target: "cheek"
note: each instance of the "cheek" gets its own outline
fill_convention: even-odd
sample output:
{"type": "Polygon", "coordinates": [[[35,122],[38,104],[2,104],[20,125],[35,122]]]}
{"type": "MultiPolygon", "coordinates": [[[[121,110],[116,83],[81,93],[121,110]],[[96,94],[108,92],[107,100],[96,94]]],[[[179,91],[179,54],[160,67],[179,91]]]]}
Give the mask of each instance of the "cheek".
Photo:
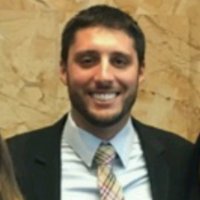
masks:
{"type": "Polygon", "coordinates": [[[128,87],[132,87],[132,86],[136,85],[139,80],[139,76],[137,72],[132,70],[130,70],[125,73],[123,72],[119,73],[117,77],[120,82],[128,87]]]}
{"type": "Polygon", "coordinates": [[[71,84],[74,84],[71,86],[83,86],[90,82],[92,79],[93,75],[90,70],[84,70],[80,68],[74,67],[72,71],[72,69],[68,71],[68,78],[71,84]]]}

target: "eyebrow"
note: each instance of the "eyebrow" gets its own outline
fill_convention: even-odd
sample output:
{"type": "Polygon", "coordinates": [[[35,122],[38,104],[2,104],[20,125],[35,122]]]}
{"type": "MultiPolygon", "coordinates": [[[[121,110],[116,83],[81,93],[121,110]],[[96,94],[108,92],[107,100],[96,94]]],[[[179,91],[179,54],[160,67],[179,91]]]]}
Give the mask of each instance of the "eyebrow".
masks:
{"type": "Polygon", "coordinates": [[[115,51],[110,53],[112,54],[110,55],[120,55],[128,57],[131,57],[131,54],[125,52],[119,51],[115,51]]]}
{"type": "Polygon", "coordinates": [[[96,54],[99,52],[96,50],[82,50],[77,52],[76,51],[75,56],[79,56],[77,57],[82,56],[86,54],[96,54]]]}
{"type": "MultiPolygon", "coordinates": [[[[97,54],[100,52],[97,50],[82,50],[75,53],[76,56],[81,56],[87,54],[97,54]]],[[[115,51],[108,53],[112,55],[114,54],[123,55],[128,57],[132,56],[130,54],[122,51],[115,51]]]]}

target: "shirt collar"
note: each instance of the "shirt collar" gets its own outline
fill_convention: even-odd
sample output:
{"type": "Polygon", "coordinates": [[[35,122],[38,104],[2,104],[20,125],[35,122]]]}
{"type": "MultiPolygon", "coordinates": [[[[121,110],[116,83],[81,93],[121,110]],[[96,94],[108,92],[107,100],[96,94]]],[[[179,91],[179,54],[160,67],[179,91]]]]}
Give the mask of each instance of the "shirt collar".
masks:
{"type": "MultiPolygon", "coordinates": [[[[72,118],[71,114],[69,113],[68,117],[63,130],[63,142],[66,142],[74,151],[84,162],[88,167],[92,167],[92,162],[96,152],[99,146],[103,141],[99,138],[88,132],[82,129],[77,126],[72,118]]],[[[108,142],[115,148],[115,149],[121,161],[123,166],[126,167],[128,164],[130,154],[131,150],[132,149],[134,144],[139,142],[138,139],[136,132],[132,124],[131,118],[130,118],[122,130],[113,138],[108,142]]]]}

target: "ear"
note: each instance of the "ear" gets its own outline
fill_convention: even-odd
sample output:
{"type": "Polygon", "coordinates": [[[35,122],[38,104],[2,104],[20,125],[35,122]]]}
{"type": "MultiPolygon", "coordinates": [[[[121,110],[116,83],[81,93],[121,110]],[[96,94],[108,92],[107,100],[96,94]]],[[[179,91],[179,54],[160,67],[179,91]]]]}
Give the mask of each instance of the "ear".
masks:
{"type": "Polygon", "coordinates": [[[59,73],[60,79],[64,85],[68,85],[68,82],[67,69],[66,63],[65,63],[61,61],[60,64],[59,73]]]}
{"type": "Polygon", "coordinates": [[[145,63],[141,63],[143,64],[139,66],[139,73],[138,71],[139,75],[139,82],[142,82],[144,79],[145,63]]]}

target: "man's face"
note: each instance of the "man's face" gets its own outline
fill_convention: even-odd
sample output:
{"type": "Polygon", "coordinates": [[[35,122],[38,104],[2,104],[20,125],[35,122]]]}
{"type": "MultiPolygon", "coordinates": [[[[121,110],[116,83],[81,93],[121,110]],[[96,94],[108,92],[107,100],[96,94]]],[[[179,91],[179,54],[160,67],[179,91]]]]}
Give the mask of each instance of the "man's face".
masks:
{"type": "Polygon", "coordinates": [[[75,120],[80,120],[80,117],[89,123],[101,127],[106,127],[114,124],[128,117],[132,106],[136,98],[138,86],[138,83],[143,79],[143,74],[144,66],[139,67],[137,56],[137,54],[134,48],[134,41],[124,32],[120,30],[110,29],[102,27],[92,27],[79,30],[76,34],[74,43],[70,46],[68,58],[65,65],[61,67],[61,80],[67,85],[72,106],[72,114],[75,120]]]}

